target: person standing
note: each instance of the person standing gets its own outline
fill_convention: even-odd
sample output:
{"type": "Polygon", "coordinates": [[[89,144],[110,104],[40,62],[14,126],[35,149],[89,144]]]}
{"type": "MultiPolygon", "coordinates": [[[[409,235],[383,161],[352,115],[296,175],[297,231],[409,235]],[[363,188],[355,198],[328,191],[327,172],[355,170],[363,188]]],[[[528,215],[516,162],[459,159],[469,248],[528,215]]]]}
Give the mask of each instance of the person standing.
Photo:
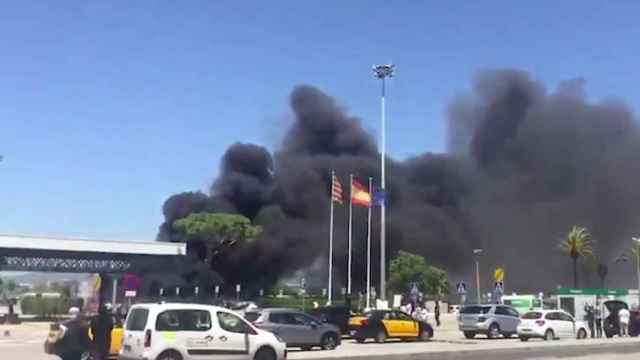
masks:
{"type": "Polygon", "coordinates": [[[591,337],[592,338],[596,337],[595,336],[595,325],[594,310],[592,305],[588,303],[586,303],[584,308],[585,314],[585,318],[584,318],[588,325],[591,337]]]}
{"type": "Polygon", "coordinates": [[[112,317],[107,308],[103,306],[99,310],[98,316],[91,321],[91,329],[93,336],[94,347],[98,355],[98,360],[106,360],[108,359],[111,343],[111,335],[114,325],[112,317]]]}
{"type": "Polygon", "coordinates": [[[628,330],[629,328],[630,314],[629,310],[623,307],[619,310],[618,314],[620,329],[619,335],[622,337],[623,336],[627,336],[629,335],[628,330]]]}
{"type": "Polygon", "coordinates": [[[434,313],[436,322],[436,326],[440,327],[440,311],[439,300],[436,299],[435,304],[434,313]]]}
{"type": "Polygon", "coordinates": [[[602,325],[603,314],[602,305],[597,300],[596,305],[594,311],[595,324],[596,330],[597,338],[601,338],[603,330],[602,325]]]}

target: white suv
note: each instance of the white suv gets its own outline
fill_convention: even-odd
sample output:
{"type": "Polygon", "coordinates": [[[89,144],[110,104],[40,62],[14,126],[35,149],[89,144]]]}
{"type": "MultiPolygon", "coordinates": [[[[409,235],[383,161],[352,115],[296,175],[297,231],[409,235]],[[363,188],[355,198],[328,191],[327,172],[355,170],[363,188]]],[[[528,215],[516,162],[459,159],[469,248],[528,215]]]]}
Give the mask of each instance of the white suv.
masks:
{"type": "Polygon", "coordinates": [[[122,348],[118,360],[210,360],[279,360],[286,359],[286,344],[274,334],[256,328],[237,314],[224,308],[209,305],[174,303],[159,303],[155,304],[140,304],[132,307],[127,317],[122,348]]]}

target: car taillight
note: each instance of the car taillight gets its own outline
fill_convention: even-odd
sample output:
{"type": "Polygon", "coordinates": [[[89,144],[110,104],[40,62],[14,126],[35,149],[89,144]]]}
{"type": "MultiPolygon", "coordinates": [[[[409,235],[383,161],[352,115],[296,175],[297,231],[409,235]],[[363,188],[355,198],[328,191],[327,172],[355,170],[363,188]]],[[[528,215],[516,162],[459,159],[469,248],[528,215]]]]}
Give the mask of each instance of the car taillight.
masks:
{"type": "Polygon", "coordinates": [[[539,320],[535,321],[535,324],[538,326],[543,326],[545,325],[545,321],[543,320],[539,320]]]}
{"type": "Polygon", "coordinates": [[[486,318],[484,317],[479,317],[477,321],[480,323],[485,322],[486,320],[486,318]]]}
{"type": "Polygon", "coordinates": [[[360,324],[362,325],[360,326],[368,326],[369,324],[369,323],[368,319],[363,319],[365,320],[362,320],[360,324]]]}
{"type": "Polygon", "coordinates": [[[145,333],[144,343],[144,347],[147,348],[151,347],[151,338],[152,334],[150,329],[147,329],[145,333]]]}

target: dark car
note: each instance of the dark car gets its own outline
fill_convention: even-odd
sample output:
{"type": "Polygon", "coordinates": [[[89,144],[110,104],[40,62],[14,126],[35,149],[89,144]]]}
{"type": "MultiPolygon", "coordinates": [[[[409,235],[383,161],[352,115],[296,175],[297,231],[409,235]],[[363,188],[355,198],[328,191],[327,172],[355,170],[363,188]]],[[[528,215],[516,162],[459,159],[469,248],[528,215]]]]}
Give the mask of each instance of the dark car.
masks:
{"type": "Polygon", "coordinates": [[[335,325],[328,323],[322,323],[321,320],[296,309],[273,309],[252,310],[245,313],[245,318],[259,328],[265,330],[269,331],[281,337],[287,345],[287,347],[298,347],[308,351],[314,347],[319,347],[325,350],[332,350],[341,344],[341,336],[340,329],[335,325]]]}
{"type": "Polygon", "coordinates": [[[411,316],[401,311],[393,310],[375,310],[365,313],[364,320],[361,320],[361,325],[356,331],[353,337],[359,343],[363,343],[368,339],[373,339],[379,343],[384,343],[388,338],[411,339],[426,341],[433,337],[433,329],[430,324],[416,320],[411,316]]]}
{"type": "MultiPolygon", "coordinates": [[[[604,305],[610,314],[604,319],[603,326],[606,337],[610,338],[620,333],[620,326],[618,313],[623,308],[629,310],[628,304],[626,302],[619,300],[612,300],[604,302],[604,305]]],[[[640,335],[640,310],[630,310],[629,336],[636,336],[640,335]]]]}
{"type": "Polygon", "coordinates": [[[606,337],[610,338],[620,333],[620,329],[619,318],[618,314],[620,310],[624,308],[629,310],[629,308],[626,302],[618,300],[610,300],[603,303],[609,314],[603,321],[603,329],[606,337]]]}
{"type": "Polygon", "coordinates": [[[351,314],[350,310],[345,306],[329,306],[321,308],[314,309],[309,313],[316,317],[323,322],[335,325],[339,328],[342,334],[348,334],[349,328],[349,321],[351,314]]]}

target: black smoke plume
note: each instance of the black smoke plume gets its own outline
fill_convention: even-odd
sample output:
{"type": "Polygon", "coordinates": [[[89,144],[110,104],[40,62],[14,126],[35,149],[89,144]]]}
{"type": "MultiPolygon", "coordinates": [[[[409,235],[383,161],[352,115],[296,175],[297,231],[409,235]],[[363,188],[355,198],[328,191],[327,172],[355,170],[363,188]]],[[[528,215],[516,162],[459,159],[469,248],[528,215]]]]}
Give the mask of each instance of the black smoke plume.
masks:
{"type": "MultiPolygon", "coordinates": [[[[592,103],[586,97],[582,80],[570,80],[551,93],[527,73],[513,70],[483,71],[474,78],[471,91],[456,97],[448,107],[448,151],[444,154],[425,154],[402,161],[388,160],[388,255],[402,249],[424,255],[430,263],[448,270],[454,280],[471,278],[473,248],[482,248],[483,288],[491,285],[490,270],[497,266],[505,266],[507,290],[538,291],[572,283],[570,259],[558,251],[558,242],[574,224],[587,227],[594,236],[599,263],[610,263],[610,286],[631,286],[631,265],[614,265],[614,260],[640,230],[640,188],[635,183],[640,177],[640,135],[633,113],[621,102],[592,103]]],[[[327,263],[330,172],[335,170],[347,191],[350,173],[365,183],[370,176],[378,186],[379,154],[373,137],[362,129],[360,120],[350,116],[330,97],[315,88],[304,85],[293,90],[290,102],[295,121],[274,153],[256,145],[237,143],[229,148],[223,158],[220,173],[208,193],[182,193],[169,198],[163,208],[165,219],[158,236],[160,241],[184,241],[170,229],[172,222],[193,212],[216,211],[243,213],[265,229],[258,242],[231,250],[212,266],[229,284],[242,283],[259,289],[307,268],[313,283],[324,287],[327,263]]],[[[341,282],[346,276],[347,206],[336,206],[335,241],[336,278],[341,282]]],[[[366,232],[366,210],[356,208],[354,221],[355,287],[362,289],[366,232]]],[[[582,264],[583,286],[597,281],[596,267],[586,260],[582,264]]],[[[379,213],[375,210],[373,231],[374,259],[378,259],[379,213]]]]}

